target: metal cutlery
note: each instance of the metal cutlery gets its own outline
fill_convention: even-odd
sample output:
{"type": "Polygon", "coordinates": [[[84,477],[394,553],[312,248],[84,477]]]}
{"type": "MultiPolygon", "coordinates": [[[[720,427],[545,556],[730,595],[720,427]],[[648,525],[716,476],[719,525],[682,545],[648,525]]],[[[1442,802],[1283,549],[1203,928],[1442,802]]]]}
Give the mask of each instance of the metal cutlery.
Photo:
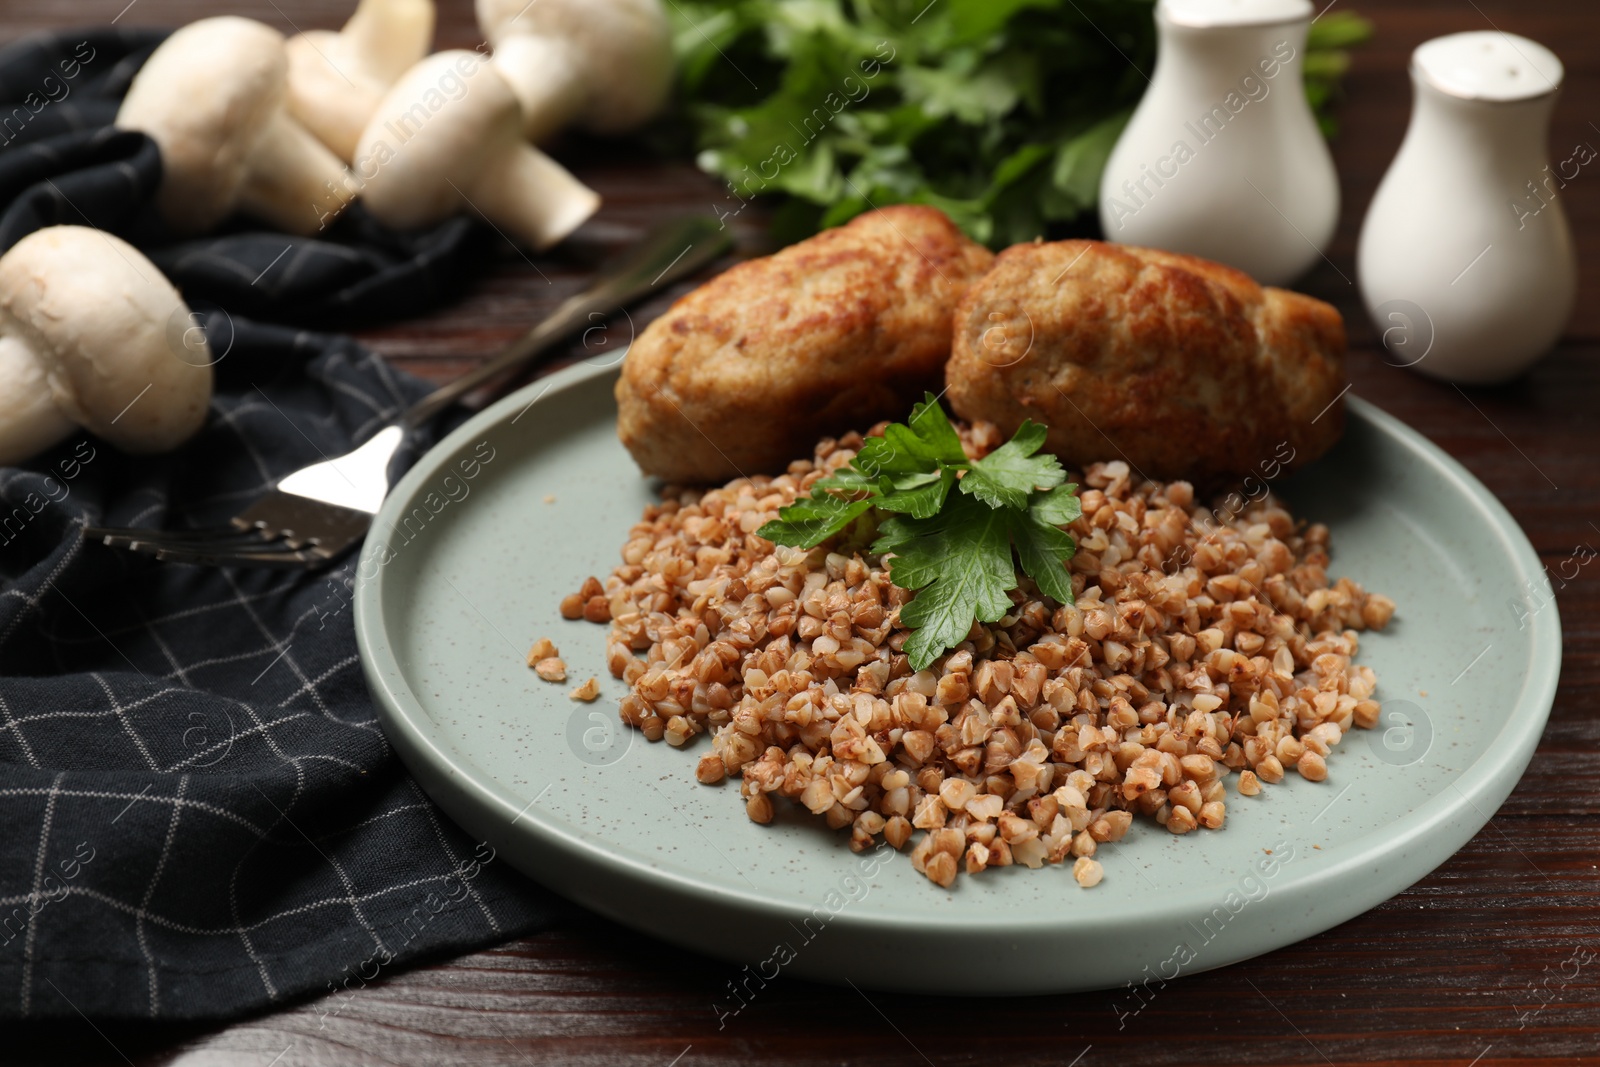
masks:
{"type": "Polygon", "coordinates": [[[316,569],[331,562],[363,538],[389,490],[389,464],[408,432],[424,425],[442,410],[497,378],[529,364],[563,338],[702,269],[724,253],[731,244],[727,231],[710,216],[690,216],[656,226],[641,242],[601,266],[592,285],[562,302],[553,313],[497,356],[426,396],[353,451],[305,466],[281,478],[272,488],[223,526],[182,530],[84,527],[82,537],[165,560],[196,564],[316,569]]]}

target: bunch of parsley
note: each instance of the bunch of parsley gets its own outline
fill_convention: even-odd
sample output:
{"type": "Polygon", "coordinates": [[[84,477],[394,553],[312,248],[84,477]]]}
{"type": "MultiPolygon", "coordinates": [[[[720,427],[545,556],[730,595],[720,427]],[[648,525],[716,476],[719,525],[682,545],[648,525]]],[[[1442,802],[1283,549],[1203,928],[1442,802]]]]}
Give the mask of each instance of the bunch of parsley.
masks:
{"type": "MultiPolygon", "coordinates": [[[[1101,171],[1154,66],[1153,0],[675,0],[666,7],[674,22],[682,99],[699,165],[729,182],[729,213],[755,195],[781,197],[776,236],[789,241],[843,222],[873,206],[909,202],[939,206],[973,238],[997,247],[1058,233],[1094,207],[1101,171]]],[[[1313,23],[1304,61],[1308,96],[1330,134],[1329,97],[1348,63],[1343,48],[1367,38],[1371,27],[1355,15],[1334,11],[1313,23]]]]}
{"type": "Polygon", "coordinates": [[[966,638],[974,621],[995,622],[1013,607],[1006,593],[1018,585],[1017,564],[1044,594],[1062,603],[1073,603],[1071,580],[1064,564],[1075,554],[1075,540],[1061,528],[1081,514],[1076,484],[1066,484],[1063,468],[1054,456],[1037,454],[1047,435],[1044,426],[1026,420],[1011,440],[978,461],[969,460],[936,398],[928,393],[905,424],[891,423],[881,437],[869,437],[850,465],[814,483],[810,496],[795,501],[757,533],[776,543],[809,549],[844,531],[870,511],[881,512],[872,551],[889,557],[891,581],[918,594],[901,612],[900,621],[914,632],[903,649],[917,671],[966,638]]]}

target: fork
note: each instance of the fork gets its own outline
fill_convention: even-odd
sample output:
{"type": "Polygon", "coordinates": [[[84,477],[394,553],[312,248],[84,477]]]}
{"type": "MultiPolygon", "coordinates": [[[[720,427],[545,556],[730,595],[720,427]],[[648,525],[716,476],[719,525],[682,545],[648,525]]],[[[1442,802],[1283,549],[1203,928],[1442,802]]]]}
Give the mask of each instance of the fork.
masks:
{"type": "Polygon", "coordinates": [[[486,383],[523,366],[579,328],[689,276],[722,255],[732,242],[722,224],[707,216],[692,216],[657,225],[641,242],[601,266],[592,285],[562,302],[551,315],[491,360],[427,395],[356,449],[290,472],[225,525],[181,530],[84,526],[81,537],[169,561],[207,565],[317,569],[332,562],[364,537],[389,490],[389,464],[408,432],[423,426],[439,412],[486,383]]]}

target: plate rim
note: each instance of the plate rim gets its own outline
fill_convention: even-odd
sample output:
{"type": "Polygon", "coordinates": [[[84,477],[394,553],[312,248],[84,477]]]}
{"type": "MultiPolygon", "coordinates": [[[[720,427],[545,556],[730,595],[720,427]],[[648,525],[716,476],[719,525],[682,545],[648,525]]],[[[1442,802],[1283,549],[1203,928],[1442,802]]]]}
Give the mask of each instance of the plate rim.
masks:
{"type": "MultiPolygon", "coordinates": [[[[382,727],[411,773],[432,797],[428,779],[436,773],[482,814],[545,849],[564,852],[622,878],[644,880],[659,886],[787,921],[811,913],[799,904],[643,862],[558,825],[524,817],[532,803],[520,808],[503,785],[441,736],[423,704],[399,682],[405,676],[383,631],[383,565],[377,566],[375,580],[359,580],[385,539],[369,537],[361,550],[354,600],[354,621],[362,666],[382,727]],[[429,762],[428,773],[419,773],[412,760],[429,762]]],[[[1558,607],[1552,595],[1533,617],[1527,669],[1514,706],[1479,758],[1459,769],[1447,786],[1395,821],[1319,855],[1333,862],[1312,866],[1295,864],[1273,879],[1274,895],[1293,896],[1408,852],[1410,844],[1442,832],[1454,837],[1469,828],[1443,857],[1452,856],[1483,828],[1520,781],[1543,733],[1558,689],[1563,650],[1558,607]]],[[[1193,915],[1196,887],[1155,900],[1140,900],[1136,893],[1089,917],[1070,907],[1049,916],[997,914],[942,916],[898,908],[866,914],[848,908],[829,921],[857,930],[924,929],[930,922],[947,924],[965,934],[1068,932],[1089,923],[1119,922],[1135,916],[1146,924],[1193,915]]],[[[418,458],[386,498],[372,525],[375,531],[392,525],[395,513],[408,512],[419,490],[439,473],[440,463],[518,412],[557,399],[569,389],[621,371],[617,365],[579,363],[532,381],[476,414],[418,458]]],[[[1537,581],[1549,593],[1548,577],[1528,537],[1501,502],[1468,469],[1417,430],[1350,392],[1348,415],[1398,440],[1413,456],[1432,467],[1489,518],[1497,538],[1522,572],[1510,577],[1537,581]]],[[[1293,940],[1300,941],[1345,919],[1339,918],[1293,940]]],[[[1427,876],[1424,870],[1395,893],[1427,876]]],[[[537,872],[525,871],[534,880],[544,882],[537,872]]]]}

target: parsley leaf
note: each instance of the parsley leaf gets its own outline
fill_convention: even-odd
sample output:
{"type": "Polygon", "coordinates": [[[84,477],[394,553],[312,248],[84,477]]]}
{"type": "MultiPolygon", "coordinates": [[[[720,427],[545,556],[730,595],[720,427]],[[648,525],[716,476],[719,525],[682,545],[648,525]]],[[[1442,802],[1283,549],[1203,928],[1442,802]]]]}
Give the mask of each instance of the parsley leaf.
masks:
{"type": "Polygon", "coordinates": [[[1082,515],[1081,502],[1077,494],[1077,484],[1065,484],[1031,498],[1029,507],[1032,514],[1038,520],[1051,525],[1064,526],[1078,519],[1082,515]]]}
{"type": "Polygon", "coordinates": [[[965,639],[975,621],[999,621],[1013,606],[1008,591],[1017,587],[1019,565],[1045,595],[1066,604],[1073,600],[1072,582],[1065,565],[1075,553],[1075,540],[1061,528],[1082,514],[1076,485],[1065,484],[1065,473],[1054,456],[1037,454],[1048,436],[1045,426],[1025,421],[1011,440],[983,459],[968,461],[955,431],[934,396],[926,394],[905,423],[889,423],[882,436],[868,439],[848,466],[812,483],[811,496],[796,500],[757,533],[772,542],[811,549],[870,513],[879,521],[871,551],[888,558],[891,581],[917,595],[900,610],[900,622],[914,631],[903,649],[917,671],[965,639]]]}
{"type": "Polygon", "coordinates": [[[938,513],[957,480],[955,468],[947,467],[929,476],[927,482],[890,493],[871,502],[884,511],[908,514],[915,518],[928,518],[938,513]]]}
{"type": "Polygon", "coordinates": [[[894,553],[890,564],[892,581],[904,588],[919,590],[916,597],[901,609],[900,621],[915,631],[903,648],[914,669],[921,670],[946,650],[966,639],[974,621],[994,622],[1013,606],[1005,592],[1016,585],[1007,527],[1007,513],[992,509],[970,498],[955,495],[938,515],[922,520],[889,519],[880,528],[880,535],[871,548],[881,554],[894,553]]]}
{"type": "Polygon", "coordinates": [[[891,423],[882,436],[867,439],[851,464],[814,483],[810,495],[781,510],[779,519],[764,525],[757,534],[769,541],[808,549],[841,532],[871,507],[924,519],[938,512],[956,481],[956,472],[970,466],[954,429],[932,393],[926,393],[905,424],[891,423]]]}
{"type": "Polygon", "coordinates": [[[852,467],[847,466],[814,483],[814,487],[830,491],[837,495],[848,496],[852,494],[876,492],[879,481],[852,467]]]}
{"type": "Polygon", "coordinates": [[[763,524],[757,535],[775,543],[809,549],[840,533],[857,518],[867,512],[874,505],[871,499],[849,501],[825,491],[800,500],[781,510],[779,519],[763,524]]]}
{"type": "Polygon", "coordinates": [[[868,438],[851,466],[873,477],[933,473],[943,466],[965,467],[968,462],[957,435],[933,394],[925,393],[924,400],[916,404],[906,424],[890,423],[881,437],[868,438]]]}
{"type": "Polygon", "coordinates": [[[960,483],[962,491],[976,496],[993,508],[1026,509],[1030,495],[1035,489],[1051,490],[1065,482],[1065,473],[1054,455],[1034,455],[1045,442],[1046,427],[1026,419],[1010,440],[983,459],[975,462],[960,483]]]}
{"type": "Polygon", "coordinates": [[[1075,553],[1076,546],[1072,537],[1057,526],[1038,518],[1033,509],[1022,511],[1008,509],[1001,513],[1008,517],[1010,535],[1023,570],[1033,579],[1043,593],[1061,603],[1071,603],[1073,598],[1070,576],[1064,566],[1075,553]]]}

